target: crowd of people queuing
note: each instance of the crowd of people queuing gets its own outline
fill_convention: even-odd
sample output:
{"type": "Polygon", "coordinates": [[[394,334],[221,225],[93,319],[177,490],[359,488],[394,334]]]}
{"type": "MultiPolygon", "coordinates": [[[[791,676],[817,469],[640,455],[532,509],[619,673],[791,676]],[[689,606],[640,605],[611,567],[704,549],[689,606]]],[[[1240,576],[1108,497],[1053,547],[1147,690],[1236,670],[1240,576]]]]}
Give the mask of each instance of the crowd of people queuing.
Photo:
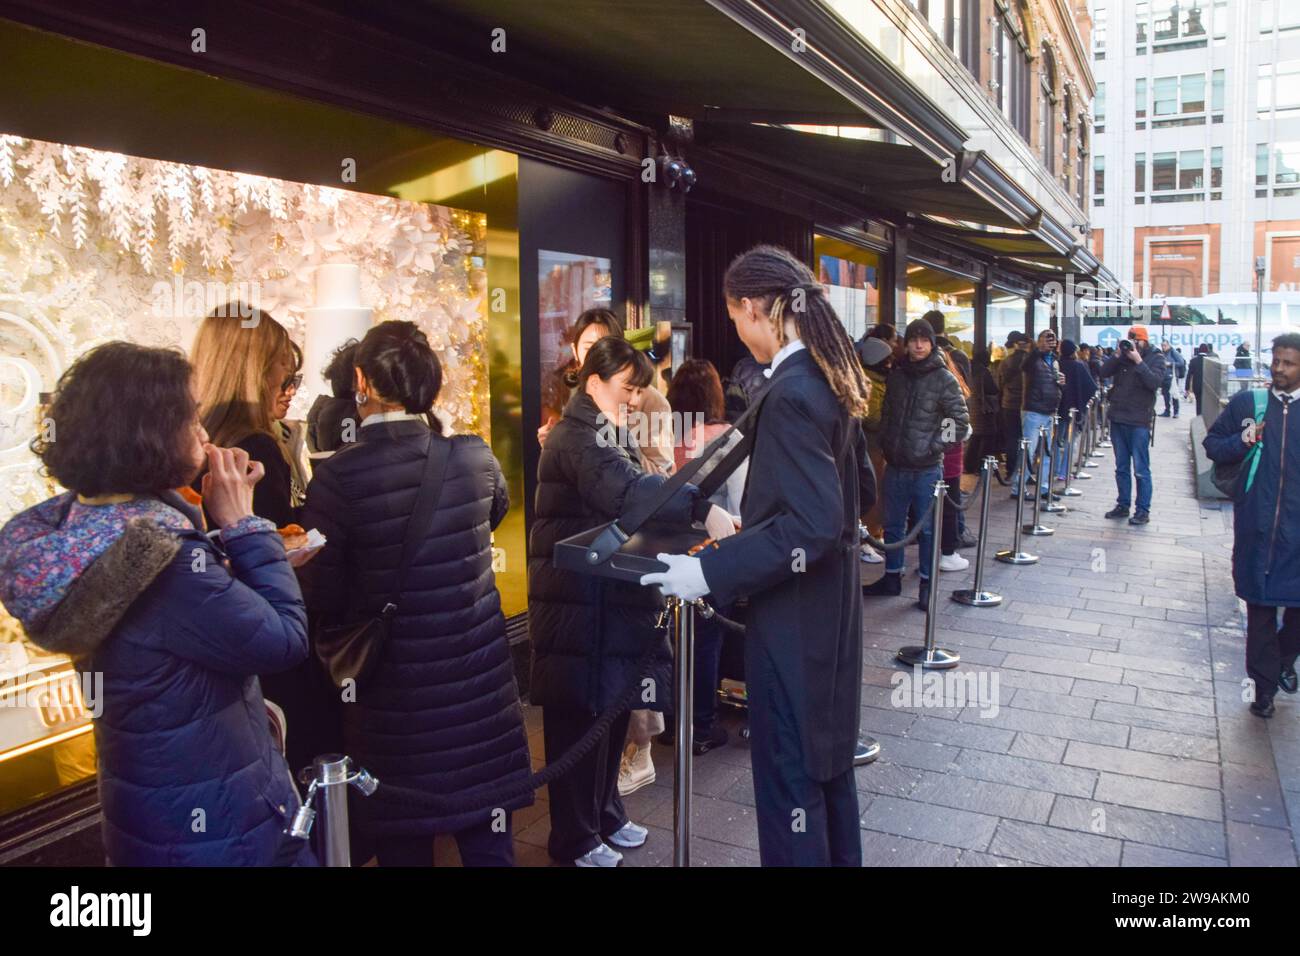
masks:
{"type": "MultiPolygon", "coordinates": [[[[388,320],[339,349],[323,372],[333,394],[317,397],[304,424],[285,420],[302,379],[302,352],[270,313],[222,309],[203,319],[190,354],[114,341],[88,352],[62,376],[49,411],[57,437],[33,444],[49,474],[69,490],[15,517],[0,533],[1,599],[35,643],[105,677],[104,710],[94,723],[106,856],[113,865],[315,865],[309,845],[285,832],[301,800],[293,775],[320,753],[345,752],[382,780],[440,796],[518,786],[533,769],[491,558],[491,535],[511,506],[500,464],[480,437],[451,434],[433,411],[443,380],[439,359],[416,324],[388,320]],[[383,616],[390,635],[364,679],[340,686],[320,659],[318,634],[383,616]],[[325,542],[309,546],[302,529],[319,530],[325,542]]],[[[1157,393],[1175,418],[1182,376],[1201,410],[1202,350],[1189,364],[1138,325],[1116,349],[1078,345],[1048,329],[967,351],[946,333],[944,313],[932,310],[900,330],[882,323],[852,343],[808,268],[785,251],[761,246],[732,263],[725,280],[727,311],[749,353],[724,379],[709,361],[689,359],[667,377],[625,339],[619,318],[606,308],[584,311],[569,332],[566,360],[544,384],[535,513],[527,547],[532,703],[540,707],[546,761],[566,753],[633,682],[656,688],[548,791],[550,856],[585,867],[613,867],[649,833],[629,817],[621,798],[654,781],[653,742],[669,744],[673,655],[657,620],[666,595],[709,595],[726,616],[748,601],[750,626],[743,650],[763,862],[852,864],[860,859],[852,768],[860,701],[862,596],[901,596],[906,550],[860,544],[859,525],[891,545],[919,523],[920,607],[936,572],[966,568],[963,480],[995,457],[994,475],[1012,494],[1053,498],[1071,459],[1056,418],[1067,420],[1107,387],[1118,501],[1106,517],[1146,524],[1153,501],[1148,450],[1157,393]],[[642,587],[560,569],[553,560],[555,542],[628,514],[758,402],[750,457],[708,497],[687,483],[655,516],[666,527],[703,529],[719,547],[701,557],[660,556],[670,570],[642,587]],[[791,839],[787,804],[819,808],[808,842],[791,839]],[[604,426],[671,409],[650,433],[621,427],[612,443],[604,426]],[[941,478],[949,487],[943,527],[928,528],[932,491],[941,478]],[[808,574],[795,580],[787,566],[791,549],[808,549],[808,574]],[[885,565],[879,581],[860,586],[858,561],[885,565]],[[930,568],[932,534],[941,535],[940,567],[930,568]]],[[[465,865],[512,865],[511,813],[533,802],[525,795],[498,807],[444,812],[378,799],[355,802],[354,856],[386,866],[431,866],[434,834],[453,834],[465,865]]],[[[1279,561],[1294,570],[1295,495],[1265,557],[1239,547],[1233,572],[1250,609],[1249,664],[1268,713],[1277,686],[1294,693],[1300,623],[1294,573],[1280,584],[1279,561]]],[[[1288,432],[1287,406],[1300,389],[1300,351],[1295,351],[1250,442],[1232,424],[1251,411],[1238,396],[1206,439],[1211,458],[1231,462],[1266,448],[1251,497],[1238,500],[1238,533],[1264,535],[1300,442],[1272,451],[1259,435],[1288,432]]],[[[725,636],[716,622],[697,621],[693,747],[697,757],[729,742],[715,710],[725,636]]]]}

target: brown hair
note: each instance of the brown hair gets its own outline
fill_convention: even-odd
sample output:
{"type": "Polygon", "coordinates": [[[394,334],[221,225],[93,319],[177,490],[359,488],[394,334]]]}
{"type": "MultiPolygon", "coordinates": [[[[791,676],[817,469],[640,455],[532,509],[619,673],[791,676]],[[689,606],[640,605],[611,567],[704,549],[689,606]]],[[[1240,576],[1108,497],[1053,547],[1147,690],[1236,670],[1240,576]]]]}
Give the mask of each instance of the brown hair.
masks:
{"type": "Polygon", "coordinates": [[[703,414],[707,423],[722,422],[725,418],[725,401],[719,373],[710,361],[692,359],[684,362],[672,377],[668,387],[667,399],[673,411],[685,414],[703,414]]]}
{"type": "Polygon", "coordinates": [[[730,265],[724,277],[724,294],[735,302],[745,297],[753,300],[766,312],[781,345],[786,345],[785,320],[789,311],[799,337],[826,378],[839,403],[853,418],[867,415],[869,385],[847,332],[828,301],[822,286],[816,281],[808,267],[785,249],[763,244],[740,255],[730,265]],[[801,302],[804,308],[791,307],[801,302]]]}
{"type": "Polygon", "coordinates": [[[212,443],[219,446],[231,446],[258,432],[280,439],[273,428],[272,406],[277,394],[268,394],[267,377],[276,361],[283,359],[296,368],[300,365],[300,354],[285,328],[268,313],[237,303],[229,303],[214,310],[201,322],[191,353],[200,417],[212,443]]]}
{"type": "Polygon", "coordinates": [[[77,359],[61,376],[47,414],[53,430],[43,430],[29,446],[42,462],[44,472],[72,491],[89,496],[111,493],[153,493],[190,484],[197,469],[189,454],[196,417],[189,364],[179,350],[144,347],[119,340],[98,346],[77,359]]]}

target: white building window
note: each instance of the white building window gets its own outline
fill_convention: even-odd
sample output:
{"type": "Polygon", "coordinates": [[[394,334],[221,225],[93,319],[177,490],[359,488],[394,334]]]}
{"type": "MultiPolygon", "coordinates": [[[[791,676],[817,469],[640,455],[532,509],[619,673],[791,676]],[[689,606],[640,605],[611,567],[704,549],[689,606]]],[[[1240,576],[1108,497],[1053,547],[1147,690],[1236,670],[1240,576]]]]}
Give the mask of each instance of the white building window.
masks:
{"type": "Polygon", "coordinates": [[[1258,71],[1257,95],[1259,115],[1291,115],[1300,113],[1300,60],[1291,60],[1273,64],[1259,64],[1258,71]]]}

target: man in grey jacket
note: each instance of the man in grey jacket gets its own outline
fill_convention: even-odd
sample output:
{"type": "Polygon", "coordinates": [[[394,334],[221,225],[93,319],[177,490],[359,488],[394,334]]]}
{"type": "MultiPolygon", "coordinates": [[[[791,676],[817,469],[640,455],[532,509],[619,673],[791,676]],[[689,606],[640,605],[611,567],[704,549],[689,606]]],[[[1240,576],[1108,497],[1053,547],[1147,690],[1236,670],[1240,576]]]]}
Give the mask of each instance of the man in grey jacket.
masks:
{"type": "Polygon", "coordinates": [[[1149,449],[1156,397],[1164,382],[1165,360],[1160,350],[1151,347],[1147,328],[1133,325],[1128,339],[1121,341],[1115,355],[1102,364],[1101,375],[1112,380],[1109,398],[1109,416],[1116,467],[1117,505],[1104,516],[1113,519],[1129,517],[1132,479],[1137,478],[1136,507],[1128,524],[1141,525],[1148,523],[1152,496],[1149,449]]]}

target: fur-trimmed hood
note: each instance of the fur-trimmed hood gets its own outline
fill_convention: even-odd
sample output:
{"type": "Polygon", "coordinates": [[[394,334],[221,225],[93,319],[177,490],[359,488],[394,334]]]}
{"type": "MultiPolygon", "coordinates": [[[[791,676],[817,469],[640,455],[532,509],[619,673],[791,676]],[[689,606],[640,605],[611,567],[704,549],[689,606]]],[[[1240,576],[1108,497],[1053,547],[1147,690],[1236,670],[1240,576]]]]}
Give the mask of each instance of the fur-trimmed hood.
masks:
{"type": "Polygon", "coordinates": [[[22,624],[29,638],[44,650],[78,656],[92,652],[109,636],[127,610],[179,552],[182,534],[198,532],[197,514],[175,492],[156,497],[140,497],[118,504],[84,505],[70,491],[17,514],[0,531],[0,603],[22,624]]]}

